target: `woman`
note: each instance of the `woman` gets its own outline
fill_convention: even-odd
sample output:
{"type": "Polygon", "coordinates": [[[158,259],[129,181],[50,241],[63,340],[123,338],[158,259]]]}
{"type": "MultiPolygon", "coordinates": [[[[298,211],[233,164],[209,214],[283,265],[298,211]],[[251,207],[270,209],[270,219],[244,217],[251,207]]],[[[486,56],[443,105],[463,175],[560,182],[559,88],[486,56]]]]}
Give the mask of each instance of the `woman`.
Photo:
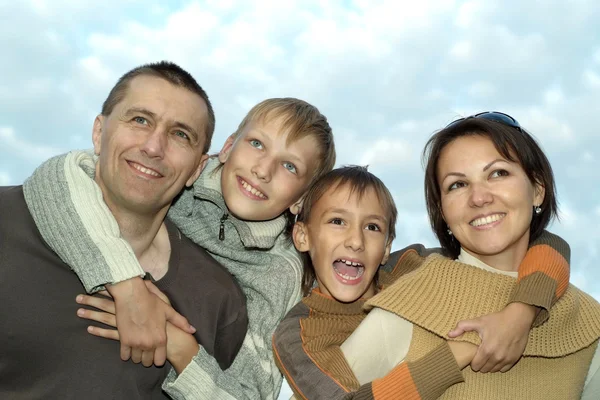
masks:
{"type": "MultiPolygon", "coordinates": [[[[533,138],[511,117],[505,114],[488,112],[455,121],[434,135],[427,143],[424,153],[426,161],[425,190],[428,213],[432,227],[444,250],[454,261],[435,255],[428,257],[420,268],[404,277],[366,303],[374,309],[341,348],[361,383],[370,381],[387,373],[394,365],[382,365],[382,359],[397,359],[408,362],[417,359],[448,338],[446,334],[459,320],[470,319],[499,310],[504,307],[515,286],[515,279],[530,242],[537,238],[557,212],[553,174],[548,160],[533,138]],[[384,334],[395,338],[396,342],[408,342],[409,346],[379,346],[384,334]],[[396,327],[394,332],[381,328],[382,324],[396,327]]],[[[546,323],[531,330],[523,358],[508,372],[488,374],[477,373],[468,368],[463,369],[464,381],[449,388],[441,398],[448,399],[516,399],[595,399],[600,398],[600,382],[598,342],[600,335],[600,304],[571,285],[563,297],[554,306],[546,323]]],[[[455,339],[478,345],[481,338],[469,332],[455,339]]],[[[542,286],[550,284],[546,278],[541,277],[536,284],[542,286]]]]}

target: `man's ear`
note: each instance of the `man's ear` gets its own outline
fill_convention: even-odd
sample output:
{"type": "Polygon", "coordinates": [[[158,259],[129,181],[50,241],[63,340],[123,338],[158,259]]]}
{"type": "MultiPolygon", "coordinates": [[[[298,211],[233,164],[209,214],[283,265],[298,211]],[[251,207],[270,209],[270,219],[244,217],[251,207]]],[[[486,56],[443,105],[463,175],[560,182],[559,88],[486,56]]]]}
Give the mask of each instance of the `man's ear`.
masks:
{"type": "Polygon", "coordinates": [[[223,146],[218,155],[218,158],[221,163],[225,163],[227,160],[237,137],[235,133],[234,133],[227,138],[223,146]]]}
{"type": "Polygon", "coordinates": [[[392,242],[391,240],[388,240],[388,242],[386,246],[384,255],[380,264],[381,265],[382,265],[386,264],[389,258],[391,250],[392,242]]]}
{"type": "Polygon", "coordinates": [[[292,235],[294,243],[297,250],[301,252],[305,252],[309,251],[310,247],[309,238],[308,239],[307,229],[306,225],[302,222],[296,222],[294,225],[292,235]]]}
{"type": "Polygon", "coordinates": [[[294,215],[298,215],[301,212],[304,200],[304,196],[303,196],[299,199],[289,207],[290,212],[294,215]]]}
{"type": "Polygon", "coordinates": [[[186,182],[185,186],[187,187],[191,187],[195,181],[196,181],[203,170],[204,169],[209,158],[209,154],[203,154],[199,165],[198,167],[186,182]]]}
{"type": "Polygon", "coordinates": [[[100,113],[95,119],[93,125],[92,136],[92,140],[95,154],[99,156],[101,149],[101,143],[102,139],[103,125],[105,121],[105,117],[100,113]]]}

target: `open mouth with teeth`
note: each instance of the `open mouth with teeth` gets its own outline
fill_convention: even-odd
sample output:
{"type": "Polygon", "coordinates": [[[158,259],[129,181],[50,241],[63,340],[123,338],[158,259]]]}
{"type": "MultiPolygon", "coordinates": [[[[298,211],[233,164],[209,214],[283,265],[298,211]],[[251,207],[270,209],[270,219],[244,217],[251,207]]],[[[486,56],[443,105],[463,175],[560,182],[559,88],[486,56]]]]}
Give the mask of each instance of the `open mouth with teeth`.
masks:
{"type": "Polygon", "coordinates": [[[338,259],[333,262],[333,268],[336,274],[341,281],[346,284],[354,284],[359,283],[364,273],[365,268],[364,265],[358,262],[354,262],[344,259],[338,259]]]}
{"type": "Polygon", "coordinates": [[[499,221],[504,218],[506,214],[504,213],[496,213],[498,214],[488,215],[488,216],[475,219],[469,223],[471,226],[478,227],[484,227],[485,225],[489,225],[495,222],[499,221]]]}
{"type": "Polygon", "coordinates": [[[265,194],[255,188],[243,179],[240,177],[238,177],[238,181],[243,190],[247,192],[248,195],[250,195],[255,198],[263,200],[267,200],[268,198],[265,194]]]}

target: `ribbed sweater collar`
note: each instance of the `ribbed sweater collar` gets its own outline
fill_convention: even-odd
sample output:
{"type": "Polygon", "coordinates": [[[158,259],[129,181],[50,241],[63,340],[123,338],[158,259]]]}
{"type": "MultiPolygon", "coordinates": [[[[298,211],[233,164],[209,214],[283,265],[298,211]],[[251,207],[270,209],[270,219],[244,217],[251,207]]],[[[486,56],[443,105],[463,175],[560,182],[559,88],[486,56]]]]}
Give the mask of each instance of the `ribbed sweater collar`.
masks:
{"type": "Polygon", "coordinates": [[[193,186],[193,193],[195,197],[201,200],[210,201],[222,210],[223,214],[228,214],[227,219],[236,229],[242,242],[244,247],[251,248],[268,249],[273,247],[276,240],[285,228],[287,223],[285,215],[281,215],[274,219],[266,221],[243,221],[230,214],[223,197],[221,186],[221,178],[223,169],[218,167],[222,165],[217,157],[211,157],[208,161],[206,166],[199,178],[193,186]]]}

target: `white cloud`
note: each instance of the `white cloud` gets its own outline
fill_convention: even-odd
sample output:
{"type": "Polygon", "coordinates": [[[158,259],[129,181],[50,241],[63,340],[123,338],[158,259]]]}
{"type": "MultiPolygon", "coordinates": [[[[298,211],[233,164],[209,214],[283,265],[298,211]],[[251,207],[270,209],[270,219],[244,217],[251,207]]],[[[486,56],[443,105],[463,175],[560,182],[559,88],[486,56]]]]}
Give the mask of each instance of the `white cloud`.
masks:
{"type": "Polygon", "coordinates": [[[11,178],[9,174],[3,171],[0,171],[0,186],[6,186],[12,183],[12,182],[11,178]]]}
{"type": "Polygon", "coordinates": [[[482,82],[477,82],[472,85],[468,88],[468,92],[471,97],[476,98],[487,98],[492,96],[496,93],[496,89],[494,85],[490,82],[486,82],[480,81],[482,82]]]}
{"type": "Polygon", "coordinates": [[[45,146],[22,139],[17,136],[11,127],[0,127],[0,148],[13,156],[30,161],[35,163],[39,163],[57,154],[64,152],[65,150],[49,146],[45,146]]]}
{"type": "Polygon", "coordinates": [[[407,141],[401,140],[393,140],[382,138],[384,139],[378,139],[368,150],[363,153],[359,164],[364,165],[373,165],[391,167],[401,167],[402,165],[413,164],[415,159],[415,154],[416,150],[407,141]]]}
{"type": "Polygon", "coordinates": [[[596,88],[600,87],[600,75],[595,72],[591,70],[585,70],[583,76],[583,80],[586,85],[587,86],[591,88],[596,88]]]}
{"type": "Polygon", "coordinates": [[[550,88],[544,92],[543,97],[544,103],[549,106],[557,106],[561,104],[565,99],[565,97],[561,89],[556,87],[552,87],[554,88],[550,88]]]}

